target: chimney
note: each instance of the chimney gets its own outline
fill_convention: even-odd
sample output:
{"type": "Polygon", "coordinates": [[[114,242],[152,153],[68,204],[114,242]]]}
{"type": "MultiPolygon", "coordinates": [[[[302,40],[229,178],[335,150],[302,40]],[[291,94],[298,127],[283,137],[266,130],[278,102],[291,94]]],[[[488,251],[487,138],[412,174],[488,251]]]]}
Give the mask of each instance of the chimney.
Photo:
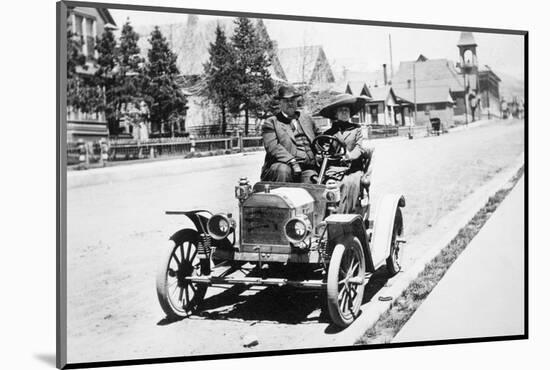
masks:
{"type": "Polygon", "coordinates": [[[384,86],[388,85],[387,84],[387,75],[386,64],[383,64],[383,68],[384,80],[384,86]]]}
{"type": "Polygon", "coordinates": [[[409,78],[407,81],[407,88],[410,89],[411,87],[411,81],[409,78]]]}

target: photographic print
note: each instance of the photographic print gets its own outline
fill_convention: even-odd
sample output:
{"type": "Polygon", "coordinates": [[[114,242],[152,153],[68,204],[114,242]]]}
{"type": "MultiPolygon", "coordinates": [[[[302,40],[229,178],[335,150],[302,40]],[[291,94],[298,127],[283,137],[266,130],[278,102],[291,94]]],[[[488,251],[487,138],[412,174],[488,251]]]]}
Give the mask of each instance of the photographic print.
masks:
{"type": "Polygon", "coordinates": [[[66,1],[58,3],[58,173],[58,368],[266,355],[527,338],[527,280],[525,216],[527,158],[526,31],[390,23],[280,15],[99,4],[66,1]]]}

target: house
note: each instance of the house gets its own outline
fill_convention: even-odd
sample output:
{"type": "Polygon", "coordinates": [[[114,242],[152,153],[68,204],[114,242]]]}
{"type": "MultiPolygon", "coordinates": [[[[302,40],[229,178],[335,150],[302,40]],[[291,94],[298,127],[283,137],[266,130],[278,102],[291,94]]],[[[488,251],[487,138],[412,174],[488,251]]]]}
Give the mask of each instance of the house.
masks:
{"type": "MultiPolygon", "coordinates": [[[[427,97],[437,97],[440,101],[446,93],[442,90],[436,93],[436,88],[446,88],[450,93],[454,106],[453,110],[454,120],[468,120],[467,115],[472,120],[479,119],[483,113],[495,116],[499,115],[499,103],[500,99],[499,88],[500,78],[487,66],[480,70],[477,55],[477,44],[472,32],[461,32],[457,45],[459,53],[459,63],[446,59],[430,59],[421,54],[415,61],[401,62],[398,70],[392,80],[392,86],[400,91],[406,91],[412,87],[417,89],[434,88],[433,90],[428,89],[424,90],[427,97]]],[[[442,102],[435,101],[428,104],[441,106],[442,102]]]]}
{"type": "Polygon", "coordinates": [[[394,89],[398,97],[409,102],[409,114],[412,113],[416,125],[427,124],[431,118],[440,118],[442,122],[448,124],[453,123],[454,118],[454,106],[455,102],[452,98],[450,90],[444,86],[427,86],[423,87],[394,89]]]}
{"type": "MultiPolygon", "coordinates": [[[[429,59],[422,55],[415,61],[409,61],[401,62],[397,72],[392,80],[392,86],[398,91],[406,96],[410,96],[409,91],[424,89],[425,97],[437,96],[437,100],[442,98],[440,91],[448,91],[456,105],[453,111],[453,115],[463,115],[465,108],[465,93],[463,80],[455,68],[455,63],[446,59],[429,59]]],[[[436,104],[441,102],[426,102],[425,99],[423,104],[436,104]]],[[[414,99],[410,99],[414,104],[414,99]]],[[[419,111],[417,106],[417,112],[419,111]]]]}
{"type": "Polygon", "coordinates": [[[278,58],[287,82],[292,84],[298,87],[307,86],[314,90],[319,90],[330,86],[335,80],[333,73],[322,46],[318,45],[307,46],[277,49],[278,58]]]}
{"type": "Polygon", "coordinates": [[[400,105],[393,89],[391,86],[385,85],[387,86],[373,87],[370,90],[370,98],[373,99],[366,104],[365,113],[365,123],[373,125],[396,125],[397,122],[396,117],[396,108],[400,105]]]}
{"type": "MultiPolygon", "coordinates": [[[[101,35],[107,27],[115,28],[116,24],[108,9],[102,8],[90,8],[89,7],[69,7],[68,13],[67,24],[74,35],[81,40],[82,46],[82,52],[86,59],[86,68],[77,67],[76,72],[85,75],[92,75],[96,70],[93,60],[98,56],[95,48],[96,38],[101,35]]],[[[67,141],[70,142],[82,139],[86,141],[96,141],[102,138],[107,138],[109,134],[105,117],[104,112],[92,113],[84,113],[70,107],[67,107],[67,141]]]]}
{"type": "Polygon", "coordinates": [[[501,117],[500,106],[501,96],[499,86],[501,79],[491,70],[489,66],[484,66],[486,67],[479,71],[479,84],[481,103],[481,113],[483,117],[501,117]]]}

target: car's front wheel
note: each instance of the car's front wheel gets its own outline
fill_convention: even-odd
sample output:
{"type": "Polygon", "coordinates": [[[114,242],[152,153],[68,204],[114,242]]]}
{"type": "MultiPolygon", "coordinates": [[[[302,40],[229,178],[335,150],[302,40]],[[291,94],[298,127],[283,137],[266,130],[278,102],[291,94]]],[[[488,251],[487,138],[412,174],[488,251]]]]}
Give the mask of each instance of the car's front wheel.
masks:
{"type": "Polygon", "coordinates": [[[164,255],[157,274],[156,285],[157,294],[161,307],[168,317],[173,318],[181,318],[186,317],[197,308],[204,298],[207,287],[205,284],[200,284],[189,281],[187,278],[193,276],[199,276],[203,275],[203,269],[198,254],[198,245],[199,235],[195,230],[189,229],[183,229],[176,233],[171,239],[165,255],[164,255]]]}
{"type": "Polygon", "coordinates": [[[335,325],[343,328],[349,326],[355,319],[358,316],[363,297],[365,281],[365,259],[362,247],[360,241],[355,237],[348,237],[334,247],[330,261],[327,278],[327,304],[330,316],[335,325]]]}

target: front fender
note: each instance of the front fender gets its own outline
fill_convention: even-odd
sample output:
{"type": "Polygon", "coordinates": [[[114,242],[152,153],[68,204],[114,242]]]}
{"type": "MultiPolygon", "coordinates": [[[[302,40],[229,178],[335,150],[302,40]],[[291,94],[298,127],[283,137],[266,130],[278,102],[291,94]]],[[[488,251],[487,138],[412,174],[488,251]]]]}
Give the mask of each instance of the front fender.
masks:
{"type": "Polygon", "coordinates": [[[378,268],[386,259],[390,255],[391,243],[394,226],[398,227],[397,236],[403,236],[403,222],[400,208],[405,206],[405,200],[404,196],[397,194],[387,194],[377,203],[376,213],[374,219],[374,225],[371,243],[371,251],[375,267],[378,268]],[[396,217],[400,218],[397,225],[395,224],[396,217]]]}
{"type": "MultiPolygon", "coordinates": [[[[184,215],[192,222],[195,227],[196,231],[200,234],[208,234],[207,227],[207,221],[211,218],[213,214],[209,211],[203,210],[194,210],[190,211],[166,211],[166,214],[171,215],[184,215]]],[[[212,246],[220,247],[228,249],[232,247],[234,243],[233,243],[227,238],[220,240],[211,239],[212,246]]],[[[172,235],[169,239],[172,239],[178,235],[182,230],[180,230],[172,235]]]]}
{"type": "Polygon", "coordinates": [[[366,271],[370,272],[374,272],[374,267],[366,233],[366,229],[361,216],[354,214],[334,214],[327,217],[326,219],[329,244],[329,252],[332,252],[332,250],[338,242],[347,236],[352,235],[358,238],[362,245],[365,257],[366,271]]]}
{"type": "Polygon", "coordinates": [[[204,210],[192,210],[190,211],[166,211],[165,213],[168,215],[183,215],[187,217],[194,225],[196,229],[199,233],[207,233],[207,228],[206,226],[208,221],[212,215],[212,213],[208,211],[204,210]]]}

